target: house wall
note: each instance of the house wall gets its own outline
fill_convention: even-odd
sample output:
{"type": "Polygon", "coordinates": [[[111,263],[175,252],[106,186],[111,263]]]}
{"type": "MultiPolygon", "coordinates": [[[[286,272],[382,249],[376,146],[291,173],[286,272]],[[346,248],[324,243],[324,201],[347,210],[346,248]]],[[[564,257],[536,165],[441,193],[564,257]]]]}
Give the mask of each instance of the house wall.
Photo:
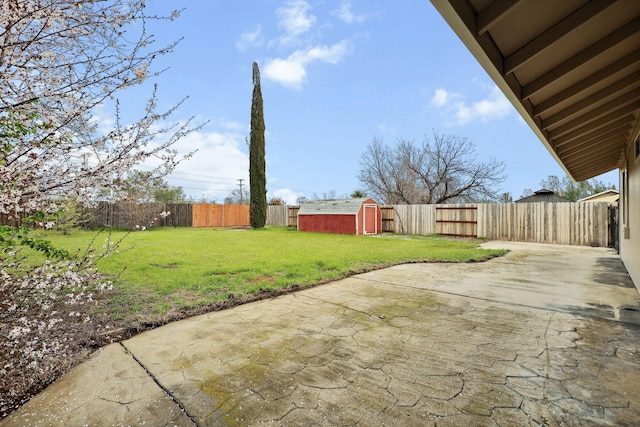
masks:
{"type": "Polygon", "coordinates": [[[602,203],[600,202],[609,203],[616,203],[620,195],[616,194],[609,194],[611,195],[607,195],[598,197],[589,198],[588,200],[579,200],[580,203],[602,203]]]}
{"type": "Polygon", "coordinates": [[[636,287],[640,290],[640,156],[636,157],[635,148],[632,143],[626,154],[626,183],[624,165],[621,171],[620,176],[621,180],[620,185],[621,191],[619,205],[619,215],[620,231],[619,235],[620,249],[620,255],[636,287]]]}
{"type": "Polygon", "coordinates": [[[316,215],[308,215],[298,215],[298,231],[316,232],[340,234],[356,234],[356,215],[342,215],[338,214],[324,215],[320,214],[316,215]]]}

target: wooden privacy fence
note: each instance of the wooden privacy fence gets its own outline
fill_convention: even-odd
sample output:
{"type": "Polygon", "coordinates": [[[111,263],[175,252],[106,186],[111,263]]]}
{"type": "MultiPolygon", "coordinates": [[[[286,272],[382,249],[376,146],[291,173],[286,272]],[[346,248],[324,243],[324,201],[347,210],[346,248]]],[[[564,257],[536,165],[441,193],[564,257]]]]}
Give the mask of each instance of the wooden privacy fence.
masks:
{"type": "Polygon", "coordinates": [[[193,204],[193,227],[221,227],[250,226],[249,205],[228,205],[206,204],[193,204]]]}
{"type": "MultiPolygon", "coordinates": [[[[394,205],[381,207],[383,231],[405,234],[421,235],[438,234],[471,237],[486,237],[493,240],[499,240],[606,247],[612,243],[609,234],[609,207],[607,203],[527,203],[493,204],[481,204],[429,205],[394,205]]],[[[296,216],[298,207],[288,206],[269,206],[267,225],[293,226],[297,224],[296,216]]]]}
{"type": "Polygon", "coordinates": [[[395,209],[391,206],[380,206],[382,223],[382,232],[394,232],[394,215],[395,209]]]}
{"type": "Polygon", "coordinates": [[[190,227],[192,224],[192,204],[177,204],[156,202],[150,203],[124,202],[115,203],[105,202],[98,202],[96,207],[88,209],[90,218],[86,226],[91,227],[107,227],[130,228],[137,226],[181,226],[190,227]],[[163,217],[162,212],[170,212],[169,216],[163,217]]]}
{"type": "Polygon", "coordinates": [[[393,231],[397,233],[424,235],[434,234],[466,235],[476,237],[485,237],[496,240],[609,247],[609,207],[607,203],[512,203],[508,204],[427,205],[394,205],[393,231]]]}
{"type": "Polygon", "coordinates": [[[436,206],[436,233],[442,235],[458,237],[477,237],[477,206],[466,206],[442,207],[436,206]]]}
{"type": "Polygon", "coordinates": [[[298,206],[276,205],[268,205],[267,220],[266,224],[276,226],[297,226],[297,214],[300,207],[298,206]]]}
{"type": "Polygon", "coordinates": [[[599,203],[546,203],[478,204],[478,235],[487,237],[491,239],[527,242],[563,244],[606,247],[611,245],[609,225],[609,206],[606,202],[599,203]]]}
{"type": "Polygon", "coordinates": [[[117,203],[99,202],[95,208],[89,209],[91,218],[86,226],[93,227],[113,227],[132,228],[137,225],[146,227],[154,226],[205,227],[216,227],[249,226],[249,205],[186,204],[148,203],[131,203],[121,202],[117,203]],[[162,217],[161,212],[171,212],[168,216],[162,217]]]}
{"type": "MultiPolygon", "coordinates": [[[[381,206],[383,231],[418,235],[441,234],[474,237],[485,237],[495,240],[607,247],[613,244],[610,234],[615,226],[610,224],[609,207],[607,203],[513,203],[507,204],[410,205],[381,206]]],[[[131,228],[137,226],[228,227],[249,225],[249,205],[180,204],[150,203],[115,203],[101,202],[94,208],[89,210],[91,218],[86,225],[90,227],[116,227],[131,228]],[[161,212],[171,212],[170,216],[162,217],[161,212]]],[[[267,225],[284,226],[297,226],[298,206],[268,205],[267,225]]],[[[18,225],[16,221],[0,215],[0,224],[18,225]]]]}

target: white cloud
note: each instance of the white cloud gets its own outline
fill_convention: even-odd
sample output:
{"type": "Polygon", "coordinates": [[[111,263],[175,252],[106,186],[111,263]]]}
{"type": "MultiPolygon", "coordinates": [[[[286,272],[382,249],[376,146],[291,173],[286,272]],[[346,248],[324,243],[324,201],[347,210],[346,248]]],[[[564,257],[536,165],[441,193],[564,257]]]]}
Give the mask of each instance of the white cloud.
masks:
{"type": "Polygon", "coordinates": [[[344,22],[348,24],[358,23],[362,23],[369,18],[367,15],[359,14],[354,14],[352,11],[352,5],[350,0],[343,0],[339,8],[331,12],[331,14],[336,16],[344,22]]]}
{"type": "Polygon", "coordinates": [[[185,193],[197,200],[204,195],[221,203],[231,190],[238,189],[238,179],[244,179],[244,185],[248,185],[248,168],[249,164],[248,155],[243,149],[245,145],[242,134],[231,132],[207,132],[202,131],[192,133],[183,138],[173,147],[183,154],[191,151],[198,150],[191,159],[184,161],[177,166],[172,174],[166,178],[171,185],[183,187],[185,193]]]}
{"type": "Polygon", "coordinates": [[[89,121],[97,126],[97,132],[102,135],[106,135],[113,129],[115,121],[113,115],[108,111],[108,107],[103,103],[100,103],[93,108],[92,112],[92,116],[89,121]]]}
{"type": "Polygon", "coordinates": [[[453,92],[449,92],[445,89],[437,89],[431,99],[431,105],[441,108],[450,125],[463,125],[474,122],[487,122],[493,120],[500,119],[508,115],[512,110],[512,106],[499,89],[495,86],[480,85],[485,89],[489,89],[489,92],[484,99],[470,103],[466,102],[461,94],[453,92]]]}
{"type": "Polygon", "coordinates": [[[219,128],[228,131],[243,132],[248,133],[250,130],[246,124],[243,124],[236,121],[224,118],[214,120],[214,125],[219,128]]]}
{"type": "Polygon", "coordinates": [[[279,83],[290,88],[299,89],[305,81],[306,74],[306,66],[315,61],[334,64],[338,63],[349,51],[350,46],[348,41],[344,40],[331,46],[324,45],[296,51],[290,55],[285,59],[276,58],[267,61],[264,67],[263,74],[266,78],[279,83]]]}
{"type": "Polygon", "coordinates": [[[279,41],[281,45],[289,45],[297,42],[299,36],[310,30],[316,24],[316,17],[308,13],[311,7],[305,0],[290,0],[285,3],[285,6],[277,9],[276,14],[279,20],[278,26],[284,30],[284,34],[280,36],[279,41]]]}
{"type": "Polygon", "coordinates": [[[264,41],[262,34],[262,29],[261,25],[257,25],[255,31],[251,32],[250,31],[242,33],[239,38],[235,45],[238,50],[244,51],[250,47],[258,47],[262,45],[264,41]]]}
{"type": "Polygon", "coordinates": [[[290,57],[286,59],[274,59],[267,62],[262,73],[265,78],[282,84],[285,86],[292,88],[299,89],[306,76],[306,71],[303,64],[290,57]]]}
{"type": "Polygon", "coordinates": [[[436,106],[441,107],[447,104],[448,97],[449,99],[448,92],[444,89],[437,89],[431,101],[431,104],[436,106]]]}

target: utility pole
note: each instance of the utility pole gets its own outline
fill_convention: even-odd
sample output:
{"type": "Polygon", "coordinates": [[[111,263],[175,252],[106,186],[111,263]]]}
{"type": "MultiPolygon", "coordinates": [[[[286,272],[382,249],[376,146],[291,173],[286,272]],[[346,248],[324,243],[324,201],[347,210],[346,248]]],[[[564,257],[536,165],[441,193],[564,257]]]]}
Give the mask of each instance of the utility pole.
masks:
{"type": "Polygon", "coordinates": [[[240,195],[240,204],[244,204],[243,201],[243,183],[244,179],[238,179],[239,183],[240,195]]]}
{"type": "Polygon", "coordinates": [[[88,159],[89,153],[84,153],[82,154],[83,158],[83,168],[81,168],[85,171],[88,170],[88,159]]]}

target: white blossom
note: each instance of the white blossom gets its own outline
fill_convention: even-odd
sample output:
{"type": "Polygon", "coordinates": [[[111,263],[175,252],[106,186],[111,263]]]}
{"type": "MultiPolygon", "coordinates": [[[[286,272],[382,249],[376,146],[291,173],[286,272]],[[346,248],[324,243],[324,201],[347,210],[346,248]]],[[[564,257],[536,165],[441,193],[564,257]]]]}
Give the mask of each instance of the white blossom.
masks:
{"type": "MultiPolygon", "coordinates": [[[[116,96],[121,88],[140,83],[155,75],[152,60],[171,51],[174,45],[154,48],[152,35],[146,33],[145,21],[165,18],[145,15],[145,1],[114,0],[109,2],[96,2],[92,0],[25,0],[18,2],[0,2],[0,87],[0,130],[15,137],[0,143],[0,213],[16,218],[23,212],[45,211],[51,213],[57,209],[55,198],[64,195],[90,205],[100,192],[107,191],[119,194],[119,179],[135,166],[151,157],[163,160],[152,172],[152,176],[159,177],[171,171],[180,160],[171,146],[182,137],[192,131],[190,121],[171,123],[170,118],[177,106],[165,112],[157,112],[156,91],[152,92],[142,115],[137,121],[126,123],[121,120],[117,101],[112,130],[99,130],[94,116],[95,108],[116,96]],[[87,156],[91,157],[91,162],[79,161],[87,156]]],[[[47,227],[47,222],[40,221],[40,227],[47,227]]]]}
{"type": "MultiPolygon", "coordinates": [[[[145,0],[12,0],[0,2],[0,160],[0,212],[16,227],[25,214],[43,213],[30,224],[49,229],[56,226],[55,216],[61,208],[61,199],[73,199],[85,205],[92,205],[102,191],[118,197],[121,193],[121,178],[136,166],[151,158],[162,160],[151,172],[151,177],[163,177],[181,161],[172,145],[199,126],[192,127],[191,120],[175,121],[170,118],[182,101],[165,111],[157,111],[157,87],[153,89],[140,117],[123,120],[116,97],[121,89],[142,83],[155,76],[154,59],[171,51],[175,44],[158,47],[146,30],[148,21],[177,18],[179,11],[166,18],[145,14],[145,0]],[[111,129],[103,129],[95,118],[96,108],[115,103],[111,129]]],[[[111,290],[113,284],[103,281],[94,266],[94,261],[115,251],[117,244],[108,241],[101,255],[89,253],[68,258],[35,241],[20,228],[0,227],[0,240],[4,245],[0,254],[0,351],[3,355],[0,382],[29,372],[46,383],[53,380],[60,368],[52,360],[53,354],[62,357],[71,349],[63,334],[55,334],[63,321],[89,325],[88,306],[96,303],[96,293],[111,290]],[[19,247],[32,243],[49,258],[37,266],[25,261],[19,247]]],[[[22,402],[0,394],[0,419],[22,402]]]]}

